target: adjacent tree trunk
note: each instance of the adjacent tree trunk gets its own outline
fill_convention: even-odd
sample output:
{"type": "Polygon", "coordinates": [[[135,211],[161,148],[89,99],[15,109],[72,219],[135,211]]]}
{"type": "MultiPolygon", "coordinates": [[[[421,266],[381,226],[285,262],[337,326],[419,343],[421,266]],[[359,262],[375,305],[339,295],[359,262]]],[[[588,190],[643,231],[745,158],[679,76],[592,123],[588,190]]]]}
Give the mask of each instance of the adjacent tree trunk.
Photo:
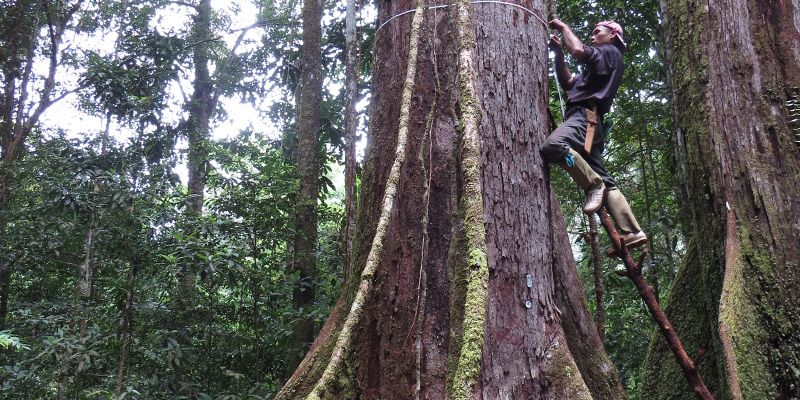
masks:
{"type": "MultiPolygon", "coordinates": [[[[713,1],[675,0],[665,4],[675,103],[683,105],[675,110],[679,167],[685,186],[685,214],[691,220],[687,256],[666,302],[669,315],[689,351],[705,351],[699,362],[702,375],[719,399],[787,399],[800,397],[800,298],[800,226],[797,222],[800,211],[800,152],[794,142],[790,113],[797,105],[789,99],[800,93],[800,12],[798,2],[738,1],[713,1]]],[[[679,371],[662,340],[653,341],[646,365],[642,398],[664,399],[689,398],[689,387],[675,384],[679,371]]]]}
{"type": "MultiPolygon", "coordinates": [[[[546,28],[520,8],[502,4],[475,4],[462,0],[457,7],[427,10],[419,3],[416,12],[393,19],[376,33],[373,110],[354,245],[351,279],[307,356],[277,398],[375,399],[446,398],[539,399],[620,399],[626,396],[598,337],[572,257],[569,240],[539,150],[548,129],[546,28]]],[[[379,23],[414,7],[411,1],[379,2],[379,23]]],[[[544,16],[544,2],[532,1],[523,5],[544,16]]]]}
{"type": "Polygon", "coordinates": [[[359,59],[356,18],[357,8],[356,0],[347,0],[345,23],[346,56],[345,77],[345,111],[344,120],[346,140],[345,157],[345,213],[343,243],[344,262],[343,273],[343,281],[346,283],[350,266],[352,251],[352,238],[355,225],[356,193],[356,158],[355,147],[358,125],[356,105],[358,98],[358,77],[359,59]]]}
{"type": "Polygon", "coordinates": [[[118,397],[120,395],[122,388],[126,381],[126,373],[128,366],[128,362],[132,332],[134,306],[135,288],[135,279],[141,263],[141,260],[136,256],[131,257],[126,286],[127,286],[125,305],[122,311],[122,340],[116,378],[114,395],[118,397]]]}
{"type": "Polygon", "coordinates": [[[589,242],[591,253],[591,263],[593,274],[596,309],[595,316],[595,324],[597,328],[598,334],[601,342],[604,341],[605,333],[605,306],[604,301],[605,290],[603,276],[603,265],[600,252],[598,231],[595,216],[592,215],[588,217],[589,223],[589,231],[586,236],[586,241],[589,242]]]}
{"type": "Polygon", "coordinates": [[[292,338],[293,346],[289,350],[287,361],[287,372],[294,370],[300,363],[314,338],[314,323],[311,317],[303,314],[315,301],[315,280],[317,257],[317,202],[319,182],[319,147],[323,73],[321,62],[321,32],[322,4],[321,0],[303,0],[303,24],[302,71],[297,116],[298,134],[297,169],[300,183],[296,205],[296,233],[293,248],[292,272],[299,275],[299,280],[295,285],[293,292],[293,306],[300,314],[292,324],[293,334],[292,338]]]}

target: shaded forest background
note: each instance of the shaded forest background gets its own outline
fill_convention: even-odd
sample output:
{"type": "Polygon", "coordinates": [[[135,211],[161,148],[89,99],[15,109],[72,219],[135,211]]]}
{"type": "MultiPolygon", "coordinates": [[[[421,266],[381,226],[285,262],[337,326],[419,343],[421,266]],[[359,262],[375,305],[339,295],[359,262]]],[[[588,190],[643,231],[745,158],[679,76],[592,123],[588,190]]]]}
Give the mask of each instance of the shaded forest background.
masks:
{"type": "MultiPolygon", "coordinates": [[[[245,7],[225,2],[108,0],[52,2],[30,0],[0,3],[0,41],[4,95],[2,102],[3,150],[0,220],[0,288],[4,298],[0,310],[0,395],[7,398],[272,398],[304,351],[298,344],[298,320],[321,327],[345,279],[345,192],[343,175],[348,131],[345,127],[345,11],[343,2],[324,2],[321,44],[323,85],[318,140],[316,269],[311,277],[296,267],[299,149],[297,118],[302,71],[302,3],[293,1],[253,1],[245,7]],[[242,109],[242,103],[259,111],[249,128],[232,131],[228,122],[242,109]],[[299,306],[293,297],[296,292],[314,291],[313,301],[299,306]],[[65,103],[74,106],[74,115],[53,110],[65,103]],[[83,118],[102,122],[97,129],[87,129],[83,118]],[[177,15],[185,25],[164,22],[177,15]],[[204,108],[209,126],[201,129],[204,108]]],[[[651,239],[645,274],[662,299],[667,296],[684,248],[683,216],[679,215],[663,41],[658,2],[607,2],[564,1],[557,4],[558,14],[586,41],[595,21],[614,18],[624,26],[628,47],[624,80],[610,118],[615,122],[606,146],[607,163],[651,239]]],[[[652,323],[632,284],[615,273],[616,261],[604,260],[606,346],[632,399],[638,397],[642,364],[653,333],[652,323]]],[[[591,258],[582,237],[589,228],[580,210],[583,198],[564,173],[552,171],[591,308],[595,309],[591,258]]],[[[362,137],[369,124],[371,45],[376,26],[369,5],[361,5],[358,38],[358,132],[362,137]]],[[[551,110],[559,118],[558,93],[553,85],[551,110]]]]}

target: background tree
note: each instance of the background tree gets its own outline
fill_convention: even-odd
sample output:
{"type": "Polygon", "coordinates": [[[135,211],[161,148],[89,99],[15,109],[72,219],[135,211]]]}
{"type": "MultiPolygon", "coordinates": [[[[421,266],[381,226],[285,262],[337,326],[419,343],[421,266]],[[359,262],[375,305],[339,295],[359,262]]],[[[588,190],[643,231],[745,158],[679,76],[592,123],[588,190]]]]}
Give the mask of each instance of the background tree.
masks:
{"type": "MultiPolygon", "coordinates": [[[[293,248],[292,271],[297,277],[293,293],[293,306],[298,310],[311,306],[315,300],[315,281],[317,265],[317,202],[319,186],[319,169],[320,160],[318,155],[320,142],[323,73],[321,52],[323,0],[304,0],[302,16],[303,26],[303,41],[300,61],[301,67],[297,116],[298,137],[296,166],[299,177],[299,189],[297,194],[296,217],[296,230],[293,248]]],[[[293,370],[300,362],[314,338],[314,323],[310,317],[299,317],[295,322],[293,328],[293,345],[289,356],[288,371],[293,370]]]]}
{"type": "MultiPolygon", "coordinates": [[[[0,186],[0,249],[7,235],[6,230],[8,222],[7,215],[9,203],[12,196],[13,163],[22,156],[27,138],[35,128],[42,114],[54,103],[63,98],[65,92],[70,90],[58,86],[57,71],[65,60],[66,53],[61,47],[66,30],[74,28],[74,16],[81,9],[82,1],[52,3],[32,0],[0,4],[0,17],[3,26],[1,47],[3,91],[0,103],[0,186]],[[42,58],[46,60],[48,66],[44,74],[34,70],[34,64],[42,58]],[[40,29],[47,33],[43,37],[39,37],[40,29]]],[[[0,329],[4,329],[7,313],[11,274],[8,256],[0,256],[0,329]]]]}
{"type": "Polygon", "coordinates": [[[355,226],[355,213],[357,201],[356,196],[356,141],[358,137],[358,116],[357,112],[359,67],[360,62],[357,20],[357,13],[359,6],[355,0],[348,0],[346,4],[345,29],[344,33],[346,53],[345,66],[345,104],[344,117],[345,145],[345,210],[343,251],[344,251],[343,279],[347,282],[352,250],[352,233],[355,226]]]}
{"type": "MultiPolygon", "coordinates": [[[[793,139],[798,127],[792,124],[800,82],[800,59],[797,55],[796,45],[798,10],[795,5],[760,2],[750,4],[713,2],[698,8],[693,2],[675,1],[664,4],[671,58],[671,76],[675,106],[676,137],[685,218],[690,222],[687,254],[667,304],[677,329],[694,350],[706,353],[701,359],[702,372],[720,399],[792,398],[800,395],[800,377],[797,366],[799,344],[797,332],[798,297],[792,294],[800,281],[797,228],[790,216],[798,215],[798,202],[800,153],[793,139]]],[[[659,342],[653,341],[646,365],[644,394],[651,398],[672,398],[684,396],[688,388],[667,383],[677,371],[659,342]]]]}

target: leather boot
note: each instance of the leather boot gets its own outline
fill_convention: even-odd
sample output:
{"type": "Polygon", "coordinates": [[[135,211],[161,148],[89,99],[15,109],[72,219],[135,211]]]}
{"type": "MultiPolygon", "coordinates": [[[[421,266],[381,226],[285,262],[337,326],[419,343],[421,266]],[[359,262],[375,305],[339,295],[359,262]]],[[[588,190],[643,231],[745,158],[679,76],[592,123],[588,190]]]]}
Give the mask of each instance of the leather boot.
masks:
{"type": "Polygon", "coordinates": [[[600,176],[594,171],[580,154],[571,148],[567,157],[567,161],[558,163],[586,193],[586,200],[583,209],[584,214],[590,215],[598,211],[602,205],[605,192],[605,186],[600,176]]]}
{"type": "MultiPolygon", "coordinates": [[[[649,241],[647,237],[640,227],[626,199],[617,187],[613,187],[607,190],[606,205],[616,224],[621,238],[624,242],[627,248],[634,248],[645,244],[649,241]]],[[[606,256],[612,256],[616,255],[616,250],[611,246],[606,249],[606,256]]]]}

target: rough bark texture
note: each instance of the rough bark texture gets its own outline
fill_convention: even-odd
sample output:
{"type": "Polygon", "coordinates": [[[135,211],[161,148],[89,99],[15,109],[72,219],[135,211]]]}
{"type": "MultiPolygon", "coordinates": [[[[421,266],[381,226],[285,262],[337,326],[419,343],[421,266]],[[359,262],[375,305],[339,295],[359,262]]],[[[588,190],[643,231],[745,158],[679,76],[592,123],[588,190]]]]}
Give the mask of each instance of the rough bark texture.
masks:
{"type": "MultiPolygon", "coordinates": [[[[352,344],[342,352],[342,366],[319,394],[321,398],[408,399],[486,398],[599,399],[624,398],[624,392],[599,340],[574,264],[560,211],[550,191],[547,173],[538,151],[548,129],[546,106],[547,81],[546,32],[540,24],[520,9],[500,4],[472,4],[470,17],[457,19],[455,7],[426,10],[421,34],[405,153],[398,179],[389,179],[399,141],[400,106],[409,56],[409,28],[413,13],[397,18],[377,32],[375,50],[374,95],[361,205],[359,209],[350,282],[308,355],[277,398],[305,398],[325,370],[358,287],[367,279],[372,287],[364,301],[351,306],[361,317],[341,334],[353,336],[352,344]],[[361,275],[377,234],[385,236],[375,273],[361,275]],[[384,191],[398,185],[387,228],[377,229],[384,207],[384,191]],[[465,57],[470,58],[474,73],[467,72],[465,57]],[[475,138],[470,140],[470,127],[474,125],[475,138]]],[[[415,7],[411,1],[379,2],[379,21],[415,7]]],[[[520,3],[544,15],[542,2],[520,3]]]]}
{"type": "MultiPolygon", "coordinates": [[[[321,65],[321,32],[322,2],[318,0],[304,0],[303,5],[303,25],[302,72],[300,86],[299,108],[297,114],[298,135],[297,168],[300,184],[296,205],[296,233],[293,248],[293,271],[299,275],[299,282],[295,285],[293,293],[293,307],[300,312],[313,304],[315,297],[314,283],[317,258],[317,203],[319,180],[319,145],[323,73],[321,65]]],[[[288,370],[292,371],[299,364],[314,338],[314,326],[312,317],[300,315],[293,324],[293,347],[287,361],[288,370]]]]}
{"type": "MultiPolygon", "coordinates": [[[[684,186],[685,213],[692,226],[687,255],[667,303],[667,311],[690,353],[704,348],[706,354],[698,363],[704,378],[719,399],[787,399],[800,397],[800,287],[800,224],[796,223],[800,210],[800,153],[794,143],[787,102],[800,88],[800,4],[796,1],[774,2],[762,1],[698,2],[691,0],[677,0],[666,3],[666,12],[675,102],[685,106],[676,109],[677,149],[684,186]]],[[[687,398],[688,387],[675,385],[677,369],[660,341],[654,341],[646,364],[643,398],[666,399],[687,398]]]]}
{"type": "Polygon", "coordinates": [[[343,281],[348,281],[352,250],[352,238],[355,225],[356,195],[356,164],[355,143],[357,139],[357,131],[358,125],[356,105],[358,98],[358,72],[359,62],[356,19],[357,9],[356,0],[347,0],[346,9],[345,28],[346,50],[345,83],[345,112],[344,116],[345,136],[345,215],[343,240],[344,254],[343,281]]]}

